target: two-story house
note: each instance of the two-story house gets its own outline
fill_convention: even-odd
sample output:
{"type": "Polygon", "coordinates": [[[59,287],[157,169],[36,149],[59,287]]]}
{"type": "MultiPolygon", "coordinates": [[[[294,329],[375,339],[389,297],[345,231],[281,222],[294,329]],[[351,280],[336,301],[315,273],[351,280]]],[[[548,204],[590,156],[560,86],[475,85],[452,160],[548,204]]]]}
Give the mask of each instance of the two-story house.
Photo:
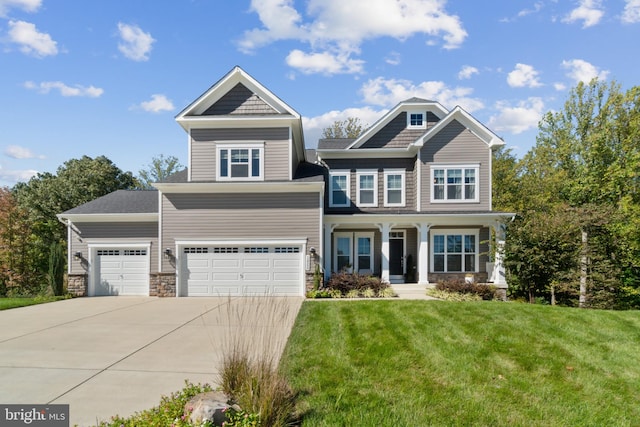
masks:
{"type": "Polygon", "coordinates": [[[332,272],[344,270],[375,274],[392,283],[410,281],[424,284],[450,278],[471,278],[506,288],[499,250],[492,265],[491,229],[500,241],[502,213],[491,211],[491,151],[504,142],[460,107],[448,111],[439,103],[415,98],[400,103],[355,140],[320,140],[317,150],[305,150],[300,114],[237,66],[176,116],[177,121],[187,134],[188,168],[147,191],[117,191],[58,215],[68,225],[69,291],[78,295],[149,295],[174,296],[237,295],[305,295],[317,263],[327,279],[332,272]]]}

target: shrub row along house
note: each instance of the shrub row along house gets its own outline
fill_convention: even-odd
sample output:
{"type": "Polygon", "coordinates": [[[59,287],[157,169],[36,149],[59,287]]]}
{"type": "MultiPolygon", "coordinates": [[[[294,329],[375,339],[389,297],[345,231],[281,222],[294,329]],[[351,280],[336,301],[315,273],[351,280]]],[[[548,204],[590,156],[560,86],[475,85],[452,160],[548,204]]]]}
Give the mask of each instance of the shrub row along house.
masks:
{"type": "Polygon", "coordinates": [[[470,280],[506,287],[500,251],[494,251],[504,237],[501,221],[507,214],[491,210],[491,151],[505,143],[459,106],[449,111],[437,102],[416,98],[401,102],[356,139],[327,139],[319,141],[317,150],[305,150],[301,115],[237,66],[175,117],[188,135],[188,168],[147,191],[120,190],[58,215],[68,225],[69,291],[77,295],[207,296],[256,294],[273,295],[305,295],[318,264],[326,279],[337,270],[379,275],[387,283],[407,282],[425,284],[447,279],[470,280]],[[498,245],[489,244],[496,235],[498,245]]]}

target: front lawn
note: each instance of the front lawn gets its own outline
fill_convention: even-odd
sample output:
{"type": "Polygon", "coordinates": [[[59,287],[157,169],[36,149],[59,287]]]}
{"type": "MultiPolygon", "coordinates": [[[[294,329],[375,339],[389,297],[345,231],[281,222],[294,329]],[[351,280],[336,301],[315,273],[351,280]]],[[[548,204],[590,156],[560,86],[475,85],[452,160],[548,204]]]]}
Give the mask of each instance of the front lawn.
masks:
{"type": "Polygon", "coordinates": [[[67,298],[63,296],[54,296],[46,297],[38,296],[36,297],[0,297],[0,310],[4,310],[9,309],[26,306],[52,302],[60,300],[67,298]]]}
{"type": "Polygon", "coordinates": [[[282,360],[282,366],[294,389],[300,393],[300,402],[304,415],[303,426],[382,426],[473,425],[548,426],[552,425],[611,426],[637,425],[640,415],[640,312],[597,311],[497,302],[391,301],[308,301],[303,304],[282,360]]]}

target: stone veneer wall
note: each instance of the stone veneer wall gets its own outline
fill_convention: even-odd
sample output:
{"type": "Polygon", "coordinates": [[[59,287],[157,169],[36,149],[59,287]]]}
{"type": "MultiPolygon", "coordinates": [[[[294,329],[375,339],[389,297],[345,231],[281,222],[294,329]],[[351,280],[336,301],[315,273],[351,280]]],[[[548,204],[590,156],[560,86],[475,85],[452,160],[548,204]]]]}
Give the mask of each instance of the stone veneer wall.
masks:
{"type": "Polygon", "coordinates": [[[88,292],[88,274],[69,274],[67,278],[67,292],[72,295],[76,297],[82,297],[87,296],[88,292]]]}
{"type": "Polygon", "coordinates": [[[175,273],[155,273],[150,275],[150,285],[149,294],[150,296],[167,297],[176,297],[176,277],[175,273]]]}

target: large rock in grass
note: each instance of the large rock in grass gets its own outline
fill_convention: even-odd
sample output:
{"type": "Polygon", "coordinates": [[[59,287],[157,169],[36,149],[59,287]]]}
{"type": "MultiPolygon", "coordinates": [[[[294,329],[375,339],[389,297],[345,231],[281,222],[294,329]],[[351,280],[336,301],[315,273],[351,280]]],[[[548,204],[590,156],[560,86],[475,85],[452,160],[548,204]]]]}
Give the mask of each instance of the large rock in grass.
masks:
{"type": "Polygon", "coordinates": [[[225,419],[225,411],[231,408],[237,411],[242,410],[236,405],[232,405],[227,395],[218,391],[212,391],[198,394],[189,400],[185,406],[184,411],[185,415],[189,416],[190,422],[194,425],[199,425],[204,421],[208,421],[212,422],[214,426],[221,426],[225,419]]]}

